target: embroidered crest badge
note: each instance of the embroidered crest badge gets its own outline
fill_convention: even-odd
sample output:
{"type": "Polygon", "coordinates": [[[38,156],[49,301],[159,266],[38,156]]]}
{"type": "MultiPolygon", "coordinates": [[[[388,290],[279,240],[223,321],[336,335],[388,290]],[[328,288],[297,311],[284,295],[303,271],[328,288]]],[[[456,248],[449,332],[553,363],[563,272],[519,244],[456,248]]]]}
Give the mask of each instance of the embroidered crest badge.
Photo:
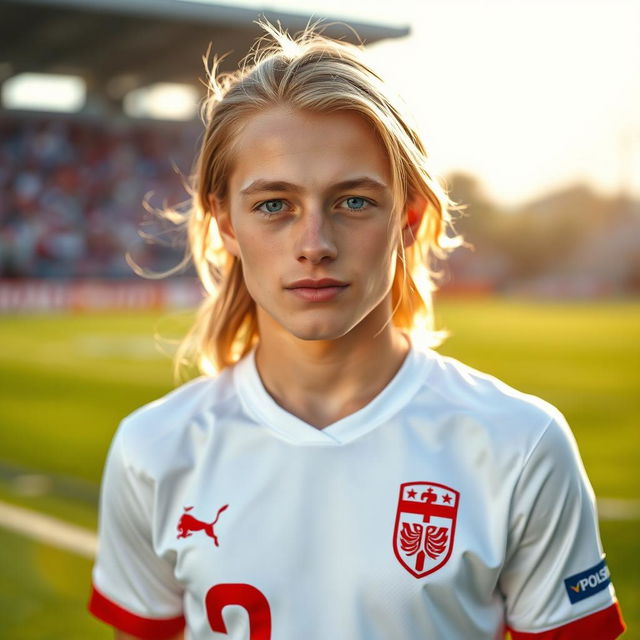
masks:
{"type": "Polygon", "coordinates": [[[450,557],[453,549],[457,513],[459,502],[459,492],[447,486],[431,482],[403,483],[400,487],[394,534],[394,552],[401,565],[416,578],[421,578],[436,571],[446,564],[450,557]]]}

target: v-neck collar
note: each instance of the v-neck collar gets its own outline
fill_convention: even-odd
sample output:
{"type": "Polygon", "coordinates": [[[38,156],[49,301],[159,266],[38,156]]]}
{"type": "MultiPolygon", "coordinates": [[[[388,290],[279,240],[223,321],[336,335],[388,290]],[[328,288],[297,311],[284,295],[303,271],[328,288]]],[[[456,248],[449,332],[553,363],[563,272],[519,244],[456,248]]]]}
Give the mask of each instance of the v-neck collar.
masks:
{"type": "Polygon", "coordinates": [[[295,444],[306,445],[336,445],[345,444],[367,433],[386,421],[404,407],[415,394],[423,383],[428,369],[433,363],[435,354],[418,351],[412,346],[399,369],[384,389],[366,405],[357,411],[321,429],[315,427],[287,411],[277,403],[264,387],[255,363],[255,349],[234,366],[234,383],[245,410],[258,422],[265,425],[280,437],[295,444]]]}

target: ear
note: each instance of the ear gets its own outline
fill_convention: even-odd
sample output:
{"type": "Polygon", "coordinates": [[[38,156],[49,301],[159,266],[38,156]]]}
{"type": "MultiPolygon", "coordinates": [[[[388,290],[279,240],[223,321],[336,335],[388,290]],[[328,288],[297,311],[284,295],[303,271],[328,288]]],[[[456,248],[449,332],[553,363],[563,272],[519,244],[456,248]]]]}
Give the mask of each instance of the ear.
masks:
{"type": "Polygon", "coordinates": [[[211,213],[216,222],[222,242],[225,248],[229,253],[238,258],[240,257],[239,247],[233,226],[231,220],[230,213],[228,207],[212,194],[208,194],[208,201],[211,213]]]}
{"type": "Polygon", "coordinates": [[[413,196],[407,203],[404,215],[404,224],[402,230],[402,239],[403,245],[406,249],[415,242],[419,229],[424,217],[427,207],[427,202],[422,196],[413,196]]]}

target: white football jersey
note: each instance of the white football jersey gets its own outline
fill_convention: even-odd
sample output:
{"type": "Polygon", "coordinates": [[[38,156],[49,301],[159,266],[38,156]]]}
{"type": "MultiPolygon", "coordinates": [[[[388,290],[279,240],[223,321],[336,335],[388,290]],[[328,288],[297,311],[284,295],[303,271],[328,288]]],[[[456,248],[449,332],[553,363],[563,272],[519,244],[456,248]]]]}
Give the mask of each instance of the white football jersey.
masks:
{"type": "Polygon", "coordinates": [[[121,423],[110,449],[102,485],[99,542],[90,609],[100,619],[131,634],[152,639],[171,637],[185,627],[188,640],[497,640],[508,630],[517,639],[610,640],[624,630],[600,544],[594,498],[569,427],[556,408],[452,359],[413,348],[388,386],[364,408],[320,430],[285,411],[266,391],[257,372],[253,353],[215,378],[201,377],[133,413],[121,423]]]}

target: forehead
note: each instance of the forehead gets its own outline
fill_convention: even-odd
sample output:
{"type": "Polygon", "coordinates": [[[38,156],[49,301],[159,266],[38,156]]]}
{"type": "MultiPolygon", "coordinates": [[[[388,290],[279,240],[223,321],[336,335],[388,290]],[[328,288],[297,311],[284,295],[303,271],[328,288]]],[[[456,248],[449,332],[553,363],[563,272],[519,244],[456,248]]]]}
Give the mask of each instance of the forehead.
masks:
{"type": "Polygon", "coordinates": [[[390,186],[390,173],[387,153],[372,125],[362,116],[354,112],[343,111],[323,114],[302,111],[280,106],[252,116],[243,123],[234,143],[230,189],[236,192],[257,179],[285,180],[310,189],[326,187],[333,183],[364,175],[390,186]]]}

